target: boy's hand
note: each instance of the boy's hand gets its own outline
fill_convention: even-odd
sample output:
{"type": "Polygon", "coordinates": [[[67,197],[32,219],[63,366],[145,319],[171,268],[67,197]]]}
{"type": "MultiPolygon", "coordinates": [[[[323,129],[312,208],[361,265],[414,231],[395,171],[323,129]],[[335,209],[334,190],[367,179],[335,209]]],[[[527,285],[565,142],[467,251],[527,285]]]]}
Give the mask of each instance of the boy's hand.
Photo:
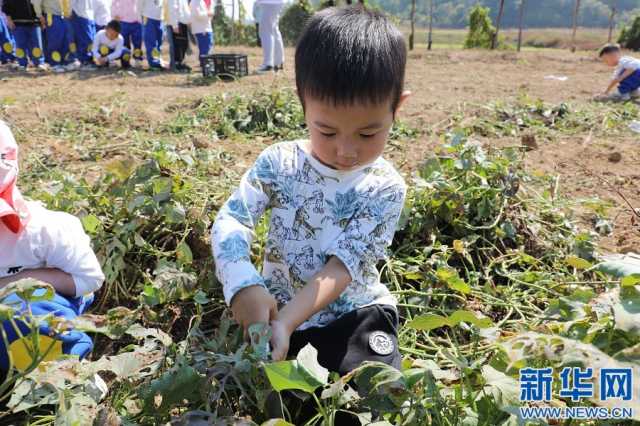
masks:
{"type": "Polygon", "coordinates": [[[7,16],[6,15],[7,20],[7,24],[10,30],[13,31],[16,29],[15,23],[13,21],[11,17],[7,16]]]}
{"type": "Polygon", "coordinates": [[[45,17],[44,16],[40,16],[39,21],[40,19],[40,24],[42,29],[46,29],[47,26],[45,17]]]}
{"type": "Polygon", "coordinates": [[[248,327],[253,324],[258,323],[263,323],[267,324],[276,317],[278,312],[277,303],[274,297],[263,287],[258,285],[254,285],[243,289],[235,294],[231,302],[231,309],[233,314],[233,318],[242,326],[246,337],[248,327]]]}
{"type": "Polygon", "coordinates": [[[271,337],[272,355],[272,359],[275,361],[281,361],[286,359],[289,349],[290,339],[292,332],[283,320],[273,320],[271,323],[272,339],[271,337]]]}

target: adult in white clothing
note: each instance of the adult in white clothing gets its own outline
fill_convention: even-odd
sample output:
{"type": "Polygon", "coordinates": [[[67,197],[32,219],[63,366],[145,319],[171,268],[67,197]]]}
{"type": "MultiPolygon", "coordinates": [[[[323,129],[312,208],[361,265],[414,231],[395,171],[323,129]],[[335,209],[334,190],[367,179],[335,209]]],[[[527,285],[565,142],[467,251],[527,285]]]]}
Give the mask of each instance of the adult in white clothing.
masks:
{"type": "Polygon", "coordinates": [[[258,73],[262,73],[274,70],[275,71],[283,69],[284,59],[284,46],[282,37],[279,27],[279,21],[284,5],[284,0],[256,0],[260,9],[260,16],[259,29],[263,52],[263,65],[258,69],[258,73]]]}

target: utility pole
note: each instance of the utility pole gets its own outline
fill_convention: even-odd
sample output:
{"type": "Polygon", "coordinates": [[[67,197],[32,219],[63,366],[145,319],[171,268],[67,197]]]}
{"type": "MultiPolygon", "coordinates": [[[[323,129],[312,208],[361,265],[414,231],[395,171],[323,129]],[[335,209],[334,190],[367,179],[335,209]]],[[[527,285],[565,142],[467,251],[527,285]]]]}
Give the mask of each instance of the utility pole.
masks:
{"type": "Polygon", "coordinates": [[[434,0],[430,0],[430,18],[429,22],[428,43],[428,50],[432,50],[432,40],[433,22],[434,2],[434,0]]]}
{"type": "Polygon", "coordinates": [[[496,30],[494,36],[492,40],[491,49],[494,50],[497,46],[498,42],[498,38],[500,27],[501,21],[503,16],[505,0],[500,0],[499,12],[497,17],[496,24],[496,30]]]}
{"type": "Polygon", "coordinates": [[[575,7],[573,15],[573,22],[572,39],[572,43],[571,52],[575,52],[576,50],[576,37],[578,21],[580,6],[581,0],[575,0],[575,7]]]}
{"type": "Polygon", "coordinates": [[[411,18],[411,33],[409,39],[409,50],[413,50],[414,48],[415,26],[415,18],[416,4],[416,0],[412,0],[411,13],[410,20],[411,18]]]}
{"type": "Polygon", "coordinates": [[[609,22],[609,30],[608,41],[610,44],[612,40],[615,21],[616,10],[617,2],[616,0],[611,0],[611,12],[609,22]]]}
{"type": "Polygon", "coordinates": [[[517,51],[519,52],[521,51],[523,31],[524,19],[524,15],[526,4],[526,0],[521,0],[519,15],[519,27],[518,40],[517,51]]]}

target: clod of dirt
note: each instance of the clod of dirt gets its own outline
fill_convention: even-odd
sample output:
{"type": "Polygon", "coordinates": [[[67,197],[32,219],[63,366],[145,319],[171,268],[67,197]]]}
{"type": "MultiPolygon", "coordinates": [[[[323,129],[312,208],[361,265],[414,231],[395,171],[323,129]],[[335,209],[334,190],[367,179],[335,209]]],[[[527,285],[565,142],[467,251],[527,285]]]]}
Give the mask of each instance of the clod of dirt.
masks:
{"type": "Polygon", "coordinates": [[[608,159],[610,162],[617,163],[621,161],[622,159],[622,154],[619,152],[613,152],[609,154],[608,159]]]}
{"type": "Polygon", "coordinates": [[[534,134],[527,134],[522,136],[521,140],[522,146],[526,148],[527,151],[530,151],[538,149],[538,145],[534,134]]]}
{"type": "Polygon", "coordinates": [[[205,137],[192,137],[192,142],[195,148],[200,149],[207,149],[212,147],[212,141],[205,137]]]}

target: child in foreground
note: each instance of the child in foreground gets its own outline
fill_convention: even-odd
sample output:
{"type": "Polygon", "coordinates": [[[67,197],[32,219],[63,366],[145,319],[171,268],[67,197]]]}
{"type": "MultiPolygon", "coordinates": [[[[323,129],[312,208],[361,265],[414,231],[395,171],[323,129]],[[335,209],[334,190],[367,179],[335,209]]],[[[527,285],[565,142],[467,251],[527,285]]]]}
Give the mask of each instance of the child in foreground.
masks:
{"type": "Polygon", "coordinates": [[[245,328],[256,323],[269,323],[272,330],[271,348],[274,361],[292,357],[309,342],[318,350],[318,361],[327,369],[345,374],[366,360],[380,361],[399,368],[401,359],[397,342],[398,317],[395,299],[380,281],[376,264],[385,257],[404,203],[406,188],[405,182],[392,165],[381,157],[396,115],[409,93],[404,91],[406,49],[402,34],[381,13],[358,7],[324,9],[310,19],[299,41],[295,59],[297,89],[304,111],[310,139],[276,144],[261,153],[253,166],[243,177],[238,188],[219,212],[212,229],[212,243],[217,275],[223,285],[225,299],[237,321],[245,328]],[[253,230],[266,209],[271,213],[262,274],[249,262],[253,230]]]}
{"type": "Polygon", "coordinates": [[[640,60],[629,56],[623,56],[619,45],[615,44],[608,44],[599,50],[599,56],[605,64],[611,67],[615,67],[612,79],[604,92],[596,98],[597,100],[604,101],[628,101],[634,98],[640,98],[640,60]],[[616,87],[617,91],[611,93],[616,87]]]}
{"type": "Polygon", "coordinates": [[[131,52],[128,48],[124,47],[125,43],[123,36],[120,33],[121,29],[120,22],[113,20],[106,25],[105,29],[98,31],[94,41],[92,55],[97,66],[100,67],[108,67],[110,63],[120,60],[122,69],[128,69],[130,66],[131,52]]]}
{"type": "MultiPolygon", "coordinates": [[[[93,293],[100,288],[104,280],[103,273],[79,220],[69,214],[47,210],[38,203],[25,201],[17,187],[18,169],[18,148],[10,130],[4,122],[0,121],[0,289],[17,280],[32,278],[50,284],[55,290],[54,299],[31,302],[28,308],[33,315],[52,314],[70,319],[82,314],[93,299],[93,293]]],[[[45,360],[55,359],[64,354],[76,355],[83,359],[92,350],[92,340],[84,333],[74,330],[55,335],[45,323],[39,327],[39,346],[42,352],[51,347],[45,360]]],[[[9,342],[9,347],[0,341],[0,372],[5,373],[12,366],[22,371],[33,362],[30,356],[31,336],[21,337],[13,327],[10,321],[4,321],[2,325],[9,342]]],[[[24,313],[28,306],[14,293],[0,302],[24,313]]],[[[16,321],[22,334],[28,335],[31,328],[21,321],[16,321]]]]}

